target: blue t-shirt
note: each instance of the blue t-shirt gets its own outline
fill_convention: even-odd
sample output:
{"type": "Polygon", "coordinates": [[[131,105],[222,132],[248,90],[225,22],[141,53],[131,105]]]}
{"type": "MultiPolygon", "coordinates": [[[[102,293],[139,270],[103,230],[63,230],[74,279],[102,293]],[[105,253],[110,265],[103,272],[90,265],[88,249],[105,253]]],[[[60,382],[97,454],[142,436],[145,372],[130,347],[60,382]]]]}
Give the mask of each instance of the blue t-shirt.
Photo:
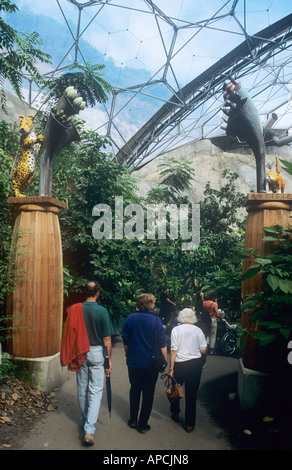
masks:
{"type": "Polygon", "coordinates": [[[159,349],[166,346],[166,334],[161,320],[152,312],[139,311],[129,315],[122,329],[122,336],[124,344],[128,345],[127,354],[127,366],[135,368],[145,368],[149,367],[154,351],[155,328],[157,323],[157,334],[155,351],[155,355],[161,354],[159,349]]]}

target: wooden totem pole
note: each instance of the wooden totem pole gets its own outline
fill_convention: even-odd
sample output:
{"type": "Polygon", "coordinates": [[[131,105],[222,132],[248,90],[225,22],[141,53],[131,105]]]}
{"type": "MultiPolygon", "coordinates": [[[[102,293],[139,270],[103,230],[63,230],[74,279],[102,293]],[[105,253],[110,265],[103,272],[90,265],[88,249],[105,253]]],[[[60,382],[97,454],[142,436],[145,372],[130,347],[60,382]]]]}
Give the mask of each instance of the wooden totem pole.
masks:
{"type": "MultiPolygon", "coordinates": [[[[224,92],[225,105],[222,109],[228,117],[228,122],[226,134],[236,136],[249,144],[255,156],[256,162],[257,186],[257,192],[248,194],[245,204],[248,216],[244,247],[247,249],[252,248],[259,251],[258,256],[262,257],[271,253],[273,249],[272,242],[264,241],[265,233],[264,228],[282,224],[284,230],[291,228],[292,203],[292,194],[284,194],[284,188],[275,188],[272,193],[266,193],[267,184],[265,166],[265,146],[262,125],[257,111],[249,95],[244,91],[239,83],[232,80],[229,84],[225,84],[223,88],[224,92]]],[[[259,345],[258,341],[248,335],[242,353],[242,360],[245,368],[260,372],[269,373],[269,364],[263,348],[259,345]]],[[[262,291],[262,276],[258,275],[242,282],[242,296],[243,302],[245,296],[262,291]]],[[[253,331],[255,326],[250,323],[251,310],[242,314],[242,328],[253,331]]],[[[243,275],[254,262],[246,259],[243,263],[243,275]]]]}
{"type": "Polygon", "coordinates": [[[77,128],[84,121],[74,115],[85,107],[85,103],[73,87],[68,87],[63,94],[57,104],[52,110],[44,130],[44,135],[37,138],[32,138],[33,128],[32,124],[33,116],[23,125],[25,118],[21,116],[22,135],[21,142],[23,157],[14,174],[13,181],[14,197],[8,199],[8,203],[16,207],[17,213],[14,229],[13,240],[13,253],[15,253],[11,269],[15,277],[15,285],[14,292],[8,297],[8,317],[10,318],[11,338],[8,343],[8,351],[12,356],[22,358],[40,358],[54,355],[60,351],[63,313],[63,272],[62,245],[58,214],[59,210],[66,207],[64,203],[52,198],[52,184],[53,168],[56,157],[63,147],[74,141],[80,140],[77,128]],[[43,143],[39,152],[40,162],[40,179],[39,196],[26,197],[19,191],[26,188],[32,180],[34,174],[35,154],[35,145],[43,143]]]}

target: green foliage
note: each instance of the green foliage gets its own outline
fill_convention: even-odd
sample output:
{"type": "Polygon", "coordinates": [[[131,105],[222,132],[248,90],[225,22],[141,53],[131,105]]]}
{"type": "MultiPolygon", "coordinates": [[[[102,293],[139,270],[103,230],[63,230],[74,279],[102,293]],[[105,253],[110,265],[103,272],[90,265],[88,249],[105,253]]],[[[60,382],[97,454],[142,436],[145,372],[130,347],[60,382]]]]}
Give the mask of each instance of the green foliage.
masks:
{"type": "Polygon", "coordinates": [[[8,332],[6,323],[9,319],[6,315],[6,300],[8,295],[14,291],[18,277],[26,275],[14,269],[12,261],[21,254],[16,252],[16,242],[18,241],[24,254],[26,249],[21,243],[22,234],[18,231],[15,235],[15,239],[12,243],[13,226],[14,222],[14,213],[12,208],[8,207],[7,198],[10,194],[11,188],[11,178],[12,170],[15,164],[16,157],[19,152],[19,140],[15,138],[15,126],[5,123],[3,120],[0,124],[0,257],[1,261],[0,266],[0,342],[5,340],[9,336],[14,335],[11,328],[8,332]]]}
{"type": "Polygon", "coordinates": [[[260,345],[266,345],[283,338],[287,341],[292,338],[292,317],[291,313],[292,301],[292,242],[290,234],[291,230],[284,231],[282,225],[277,225],[274,227],[268,227],[264,229],[269,235],[264,238],[265,241],[274,245],[274,249],[271,254],[265,257],[254,257],[255,264],[243,275],[243,281],[261,273],[263,285],[262,291],[258,293],[254,293],[246,297],[245,301],[242,308],[245,311],[253,310],[250,319],[251,324],[256,323],[256,328],[254,333],[249,332],[254,338],[259,340],[260,345]]]}
{"type": "Polygon", "coordinates": [[[5,303],[6,297],[11,287],[9,281],[10,280],[8,269],[11,256],[10,248],[13,228],[12,225],[13,221],[12,214],[7,203],[7,197],[9,193],[10,179],[10,173],[13,162],[11,157],[0,148],[0,223],[0,256],[1,260],[0,267],[0,310],[5,303]]]}
{"type": "MultiPolygon", "coordinates": [[[[160,242],[155,260],[156,276],[161,282],[160,287],[164,284],[170,286],[178,304],[185,305],[193,305],[194,293],[201,288],[206,288],[209,294],[213,294],[217,297],[220,307],[226,311],[231,319],[238,319],[240,313],[241,291],[241,252],[245,221],[236,213],[242,206],[245,196],[237,191],[236,184],[237,174],[225,170],[222,175],[226,182],[220,190],[212,190],[210,183],[206,185],[204,200],[200,203],[201,211],[201,228],[200,245],[193,253],[182,252],[179,242],[172,240],[167,240],[167,248],[160,242]],[[163,256],[164,249],[168,255],[163,256]]],[[[190,184],[194,179],[194,172],[187,162],[182,162],[181,168],[175,160],[170,161],[166,159],[163,172],[164,178],[158,188],[152,189],[149,194],[150,202],[174,202],[178,204],[187,202],[183,195],[183,188],[190,189],[190,184]],[[177,182],[178,180],[178,191],[174,191],[177,182]],[[174,176],[170,175],[174,169],[174,176]]]]}
{"type": "MultiPolygon", "coordinates": [[[[18,132],[18,128],[17,128],[16,124],[9,124],[4,121],[0,121],[0,148],[13,159],[20,153],[20,148],[19,139],[15,138],[18,132]]],[[[3,170],[6,171],[10,166],[5,162],[3,166],[3,170]]]]}
{"type": "Polygon", "coordinates": [[[117,164],[102,151],[107,142],[107,138],[99,136],[92,131],[84,131],[82,143],[70,146],[70,153],[67,148],[59,156],[55,166],[55,174],[53,188],[53,196],[68,203],[68,208],[61,211],[60,220],[63,244],[63,256],[65,268],[65,285],[67,293],[82,291],[86,281],[91,278],[98,278],[102,286],[101,301],[106,305],[113,316],[117,318],[129,311],[129,301],[134,298],[137,291],[138,278],[133,276],[133,269],[135,254],[134,242],[124,240],[107,239],[97,240],[93,238],[92,229],[95,219],[92,215],[92,211],[95,205],[106,204],[114,210],[115,196],[120,196],[124,198],[124,204],[137,202],[138,198],[135,193],[135,186],[128,169],[117,164]]]}
{"type": "Polygon", "coordinates": [[[10,13],[12,13],[18,10],[18,7],[9,0],[1,0],[0,3],[0,11],[6,11],[10,13]]]}
{"type": "MultiPolygon", "coordinates": [[[[38,62],[50,63],[50,56],[42,51],[39,46],[41,46],[42,42],[38,34],[34,32],[27,34],[15,30],[5,22],[3,18],[0,18],[0,85],[3,85],[6,79],[9,81],[14,91],[19,98],[23,99],[22,91],[23,73],[27,73],[39,86],[44,83],[43,79],[38,69],[38,62]]],[[[0,0],[0,11],[12,13],[18,10],[17,6],[8,0],[0,0]]],[[[3,89],[1,89],[1,107],[7,113],[6,98],[3,89]]]]}
{"type": "Polygon", "coordinates": [[[180,204],[187,202],[185,197],[183,197],[183,193],[191,188],[191,184],[194,179],[195,172],[191,167],[191,161],[178,161],[171,157],[166,156],[161,164],[159,164],[157,168],[161,168],[160,177],[162,178],[158,186],[150,190],[147,196],[147,203],[169,203],[180,204]]]}
{"type": "Polygon", "coordinates": [[[7,376],[12,377],[14,377],[15,371],[17,367],[10,359],[10,357],[6,354],[4,353],[1,357],[1,350],[0,353],[0,385],[3,381],[3,377],[7,376]]]}
{"type": "MultiPolygon", "coordinates": [[[[223,265],[226,269],[226,274],[235,283],[235,271],[238,279],[241,261],[234,256],[230,264],[230,253],[237,253],[238,249],[236,245],[243,235],[239,229],[226,234],[213,234],[210,228],[202,233],[201,244],[192,254],[181,250],[181,241],[172,239],[160,240],[114,239],[95,240],[92,235],[92,226],[95,220],[92,216],[92,208],[99,203],[107,204],[112,208],[114,225],[114,196],[123,196],[124,204],[137,203],[141,205],[165,203],[185,204],[184,188],[188,189],[195,175],[188,162],[182,162],[166,159],[161,166],[163,170],[163,177],[158,189],[163,190],[163,197],[152,190],[144,201],[137,196],[135,183],[128,170],[118,165],[102,151],[107,140],[93,133],[88,133],[75,152],[73,145],[69,154],[61,155],[56,165],[54,188],[54,196],[68,202],[68,209],[60,215],[64,252],[64,260],[66,272],[65,283],[68,289],[78,291],[89,277],[98,277],[103,287],[101,299],[115,318],[125,317],[134,306],[137,294],[143,291],[152,291],[157,299],[164,285],[168,285],[178,304],[183,305],[191,305],[196,287],[207,279],[216,286],[223,265]]],[[[240,302],[240,295],[235,288],[230,287],[227,293],[222,289],[221,299],[233,311],[235,304],[240,302]]],[[[229,191],[226,196],[230,200],[237,197],[235,186],[231,186],[234,194],[229,191]]],[[[226,224],[231,225],[231,217],[226,224]]]]}
{"type": "Polygon", "coordinates": [[[102,65],[93,65],[86,63],[83,65],[74,65],[68,70],[75,71],[62,74],[61,76],[52,80],[52,79],[46,82],[46,88],[48,89],[50,97],[59,98],[68,86],[73,86],[88,104],[92,107],[97,103],[101,103],[107,101],[107,95],[112,89],[111,85],[104,79],[101,70],[106,66],[102,65]]]}
{"type": "Polygon", "coordinates": [[[208,181],[204,193],[205,197],[201,205],[201,228],[205,231],[209,230],[213,233],[222,234],[231,233],[236,228],[244,228],[245,222],[238,216],[238,209],[242,208],[246,195],[237,192],[236,185],[236,181],[238,178],[238,174],[225,169],[221,174],[226,180],[226,182],[219,190],[213,189],[208,181]]]}
{"type": "Polygon", "coordinates": [[[282,164],[286,166],[287,167],[283,167],[283,169],[291,175],[292,175],[292,163],[289,161],[281,159],[279,159],[282,164]]]}
{"type": "MultiPolygon", "coordinates": [[[[9,155],[0,148],[0,255],[1,259],[0,268],[0,344],[6,335],[6,325],[4,322],[6,297],[10,288],[8,278],[9,280],[10,244],[11,246],[12,228],[12,220],[11,213],[8,207],[7,198],[9,192],[10,176],[10,171],[13,161],[9,155]]],[[[6,126],[0,125],[0,139],[1,143],[7,145],[7,143],[1,131],[4,130],[5,133],[6,126]]]]}
{"type": "Polygon", "coordinates": [[[233,265],[229,270],[225,269],[216,271],[211,277],[211,281],[207,282],[201,287],[206,296],[214,296],[217,300],[220,307],[227,315],[230,321],[234,321],[239,320],[240,316],[241,300],[241,263],[238,258],[238,263],[233,265]]]}
{"type": "MultiPolygon", "coordinates": [[[[256,264],[245,274],[244,279],[261,273],[263,281],[263,291],[248,297],[243,309],[254,309],[251,319],[258,327],[254,336],[264,345],[275,341],[279,336],[287,340],[291,338],[292,326],[291,313],[292,284],[291,277],[291,239],[281,226],[266,228],[266,242],[278,244],[272,254],[264,258],[260,257],[252,250],[243,252],[241,243],[243,239],[245,221],[237,211],[242,207],[245,196],[237,191],[236,184],[237,174],[225,170],[222,175],[226,183],[217,191],[207,182],[200,208],[201,224],[201,243],[197,250],[190,252],[181,250],[181,240],[165,240],[109,239],[95,240],[92,234],[92,227],[95,220],[92,214],[93,207],[101,202],[112,207],[114,225],[114,204],[116,196],[123,196],[125,206],[132,203],[147,204],[182,204],[188,202],[186,195],[195,179],[195,173],[189,161],[180,161],[167,157],[159,166],[161,170],[161,182],[143,199],[137,196],[135,182],[127,168],[117,164],[104,150],[109,140],[91,131],[83,131],[80,143],[68,146],[59,154],[54,169],[53,196],[67,203],[67,209],[60,211],[60,221],[63,245],[64,273],[64,292],[66,301],[70,303],[70,296],[82,290],[86,281],[97,277],[102,284],[101,301],[116,319],[127,316],[134,309],[137,295],[143,291],[151,291],[157,297],[165,285],[169,286],[175,301],[180,305],[193,305],[194,292],[201,288],[217,297],[219,305],[233,317],[238,315],[241,298],[241,266],[242,256],[254,256],[256,264]]],[[[59,98],[67,86],[74,86],[91,107],[106,100],[113,87],[102,77],[103,65],[76,65],[60,77],[45,84],[37,68],[37,62],[49,62],[50,57],[41,50],[42,42],[36,33],[26,34],[17,32],[0,17],[0,86],[8,79],[17,95],[21,98],[22,74],[25,70],[40,87],[46,85],[50,97],[59,98]]],[[[0,122],[0,254],[2,262],[0,266],[0,318],[5,317],[5,304],[7,295],[14,287],[14,272],[8,269],[12,258],[11,245],[13,222],[13,214],[6,201],[11,189],[11,174],[19,154],[19,136],[15,137],[16,129],[6,123],[0,122]]],[[[9,0],[0,0],[0,12],[13,13],[19,8],[9,0]]],[[[36,168],[36,178],[28,191],[37,194],[38,177],[36,168]]],[[[292,174],[291,163],[281,159],[285,171],[292,174]]],[[[1,106],[6,109],[5,96],[1,90],[1,106]]],[[[0,366],[0,381],[2,371],[10,365],[0,366]]]]}
{"type": "Polygon", "coordinates": [[[196,283],[206,294],[216,297],[220,308],[226,312],[231,320],[238,320],[240,316],[241,288],[242,246],[244,236],[244,229],[246,220],[238,211],[242,208],[245,195],[237,191],[236,182],[238,175],[226,170],[221,173],[225,181],[219,190],[212,189],[211,184],[207,183],[204,194],[204,198],[200,205],[201,211],[201,243],[199,248],[194,254],[194,263],[196,283]]]}
{"type": "MultiPolygon", "coordinates": [[[[101,203],[109,206],[112,210],[114,230],[115,196],[122,196],[124,204],[138,203],[146,210],[146,204],[172,203],[177,205],[189,203],[186,195],[196,175],[189,162],[181,162],[167,158],[161,163],[162,175],[156,194],[152,189],[146,198],[142,199],[137,194],[136,184],[128,168],[116,164],[112,156],[105,153],[108,139],[88,130],[81,132],[81,142],[68,145],[58,156],[54,167],[53,186],[53,197],[67,203],[67,208],[60,211],[59,217],[61,228],[63,248],[65,305],[75,301],[75,294],[82,291],[85,283],[89,279],[98,278],[102,286],[100,300],[109,310],[113,318],[118,319],[126,316],[134,309],[137,295],[143,291],[151,292],[158,298],[165,284],[170,287],[172,296],[178,305],[193,305],[194,295],[199,286],[206,284],[215,287],[222,308],[228,308],[233,314],[239,297],[237,288],[238,274],[241,268],[241,261],[238,257],[238,243],[242,238],[241,222],[239,218],[234,219],[234,211],[241,206],[242,197],[237,194],[234,174],[225,173],[226,182],[221,191],[213,192],[211,186],[207,184],[205,198],[202,202],[203,211],[200,247],[193,252],[182,251],[180,239],[150,240],[145,238],[141,240],[124,238],[120,240],[115,238],[109,239],[95,240],[92,234],[92,228],[96,218],[91,214],[94,206],[101,203]],[[228,227],[225,232],[210,224],[209,213],[217,214],[219,197],[223,227],[228,227]],[[228,203],[233,209],[223,211],[223,206],[228,203]]],[[[10,154],[17,154],[19,138],[15,139],[15,129],[0,124],[0,143],[6,157],[2,157],[4,181],[1,203],[7,211],[6,198],[9,193],[11,168],[14,163],[10,154]],[[6,140],[7,130],[11,136],[6,140]]],[[[6,214],[8,218],[6,225],[9,232],[7,239],[7,251],[10,244],[13,219],[9,208],[6,214]]],[[[29,194],[38,194],[38,168],[35,179],[29,190],[29,194]]],[[[4,285],[7,280],[4,270],[1,275],[4,285]]],[[[131,220],[124,215],[124,223],[131,220]]]]}

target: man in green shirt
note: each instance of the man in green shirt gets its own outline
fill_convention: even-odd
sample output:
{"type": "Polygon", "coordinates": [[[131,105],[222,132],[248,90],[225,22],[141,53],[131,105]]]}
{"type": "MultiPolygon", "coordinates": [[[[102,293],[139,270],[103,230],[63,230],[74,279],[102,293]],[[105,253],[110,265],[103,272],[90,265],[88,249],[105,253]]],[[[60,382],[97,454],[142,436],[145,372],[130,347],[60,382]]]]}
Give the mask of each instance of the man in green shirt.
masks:
{"type": "Polygon", "coordinates": [[[87,282],[86,291],[86,300],[82,305],[84,320],[88,336],[90,347],[90,351],[86,354],[85,359],[80,369],[77,373],[77,393],[78,401],[81,412],[81,416],[85,431],[84,444],[89,446],[94,444],[93,436],[95,431],[95,425],[98,417],[103,390],[104,380],[104,360],[105,356],[109,358],[109,369],[106,370],[106,374],[110,374],[112,369],[111,352],[112,348],[111,337],[114,333],[113,327],[107,309],[97,304],[97,300],[100,292],[100,284],[96,281],[87,282]]]}

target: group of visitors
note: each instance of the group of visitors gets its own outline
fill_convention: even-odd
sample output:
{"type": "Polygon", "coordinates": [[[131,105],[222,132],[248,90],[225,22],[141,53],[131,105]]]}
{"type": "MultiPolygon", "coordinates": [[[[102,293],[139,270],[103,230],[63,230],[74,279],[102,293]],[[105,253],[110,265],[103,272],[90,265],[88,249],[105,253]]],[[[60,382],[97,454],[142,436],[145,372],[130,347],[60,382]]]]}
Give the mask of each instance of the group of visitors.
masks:
{"type": "MultiPolygon", "coordinates": [[[[214,354],[214,349],[216,340],[217,328],[217,323],[222,317],[214,297],[210,296],[206,301],[205,298],[204,292],[200,291],[195,294],[195,311],[198,317],[196,321],[200,320],[201,329],[202,329],[205,335],[210,355],[214,354]]],[[[159,316],[164,325],[169,325],[170,330],[179,324],[178,318],[174,311],[176,304],[171,300],[169,295],[170,289],[166,287],[160,297],[160,309],[159,316]]]]}
{"type": "MultiPolygon", "coordinates": [[[[110,375],[112,371],[111,353],[112,349],[111,337],[114,332],[108,311],[97,303],[101,287],[98,282],[92,281],[86,285],[86,300],[70,307],[67,311],[67,317],[62,340],[60,359],[62,367],[68,365],[70,369],[76,372],[77,380],[77,395],[84,432],[84,445],[94,445],[95,426],[98,418],[103,389],[104,373],[110,375]],[[105,357],[108,358],[107,365],[105,370],[105,357]]],[[[162,355],[167,366],[167,342],[165,328],[162,320],[155,312],[155,297],[151,294],[140,294],[137,299],[137,310],[128,316],[121,332],[126,358],[130,388],[129,396],[130,412],[128,423],[130,428],[136,428],[142,434],[150,430],[149,420],[153,404],[155,389],[159,373],[156,368],[151,366],[153,356],[162,355]]],[[[177,314],[176,324],[171,331],[170,354],[169,368],[164,368],[168,376],[184,386],[185,402],[185,429],[188,433],[193,431],[196,421],[196,402],[202,371],[206,358],[208,346],[206,337],[202,329],[195,325],[198,319],[195,312],[190,308],[185,308],[177,314]]],[[[213,339],[212,319],[218,314],[217,304],[212,301],[205,302],[202,292],[196,297],[198,313],[208,310],[210,318],[210,352],[212,351],[213,339]]],[[[180,399],[170,403],[170,412],[172,420],[179,422],[180,399]]],[[[173,307],[176,304],[169,299],[169,290],[165,288],[163,300],[173,307]]],[[[170,309],[165,308],[160,314],[163,320],[170,320],[170,309]]]]}

